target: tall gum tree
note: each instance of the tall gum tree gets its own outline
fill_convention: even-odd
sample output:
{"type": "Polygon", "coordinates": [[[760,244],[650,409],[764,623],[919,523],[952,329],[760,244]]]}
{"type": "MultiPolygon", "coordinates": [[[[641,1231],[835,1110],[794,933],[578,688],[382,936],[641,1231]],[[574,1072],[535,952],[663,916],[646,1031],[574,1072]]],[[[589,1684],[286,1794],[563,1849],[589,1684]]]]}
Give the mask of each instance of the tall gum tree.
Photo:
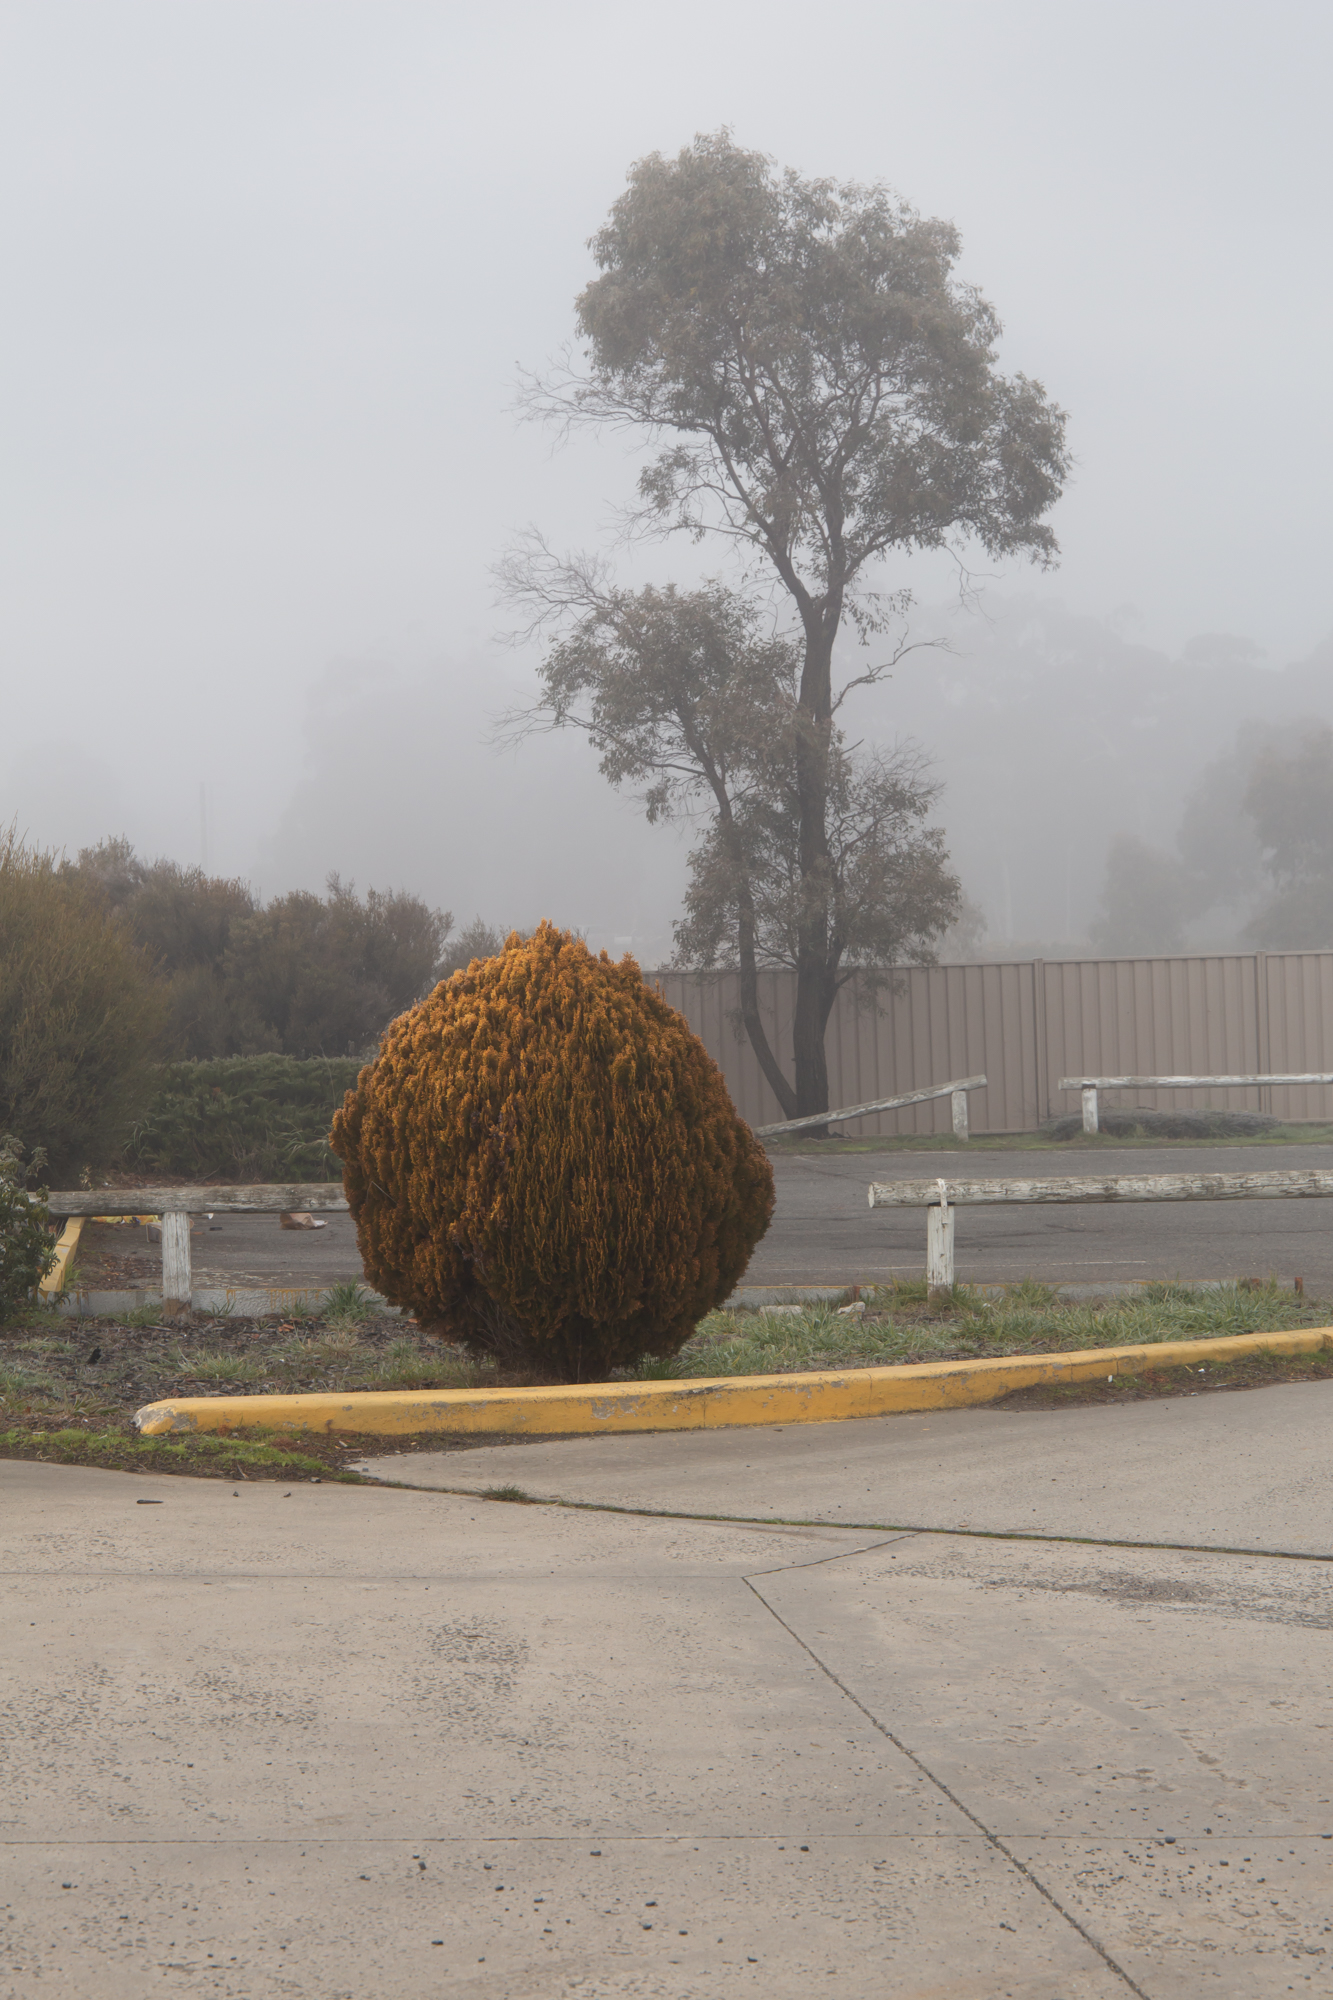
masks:
{"type": "Polygon", "coordinates": [[[874,590],[875,570],[891,554],[976,544],[989,555],[1054,563],[1058,548],[1047,518],[1069,470],[1064,415],[1036,381],[997,368],[998,317],[982,295],[953,274],[961,245],[952,224],[922,217],[883,187],[805,179],[737,146],[726,132],[699,137],[672,161],[654,154],[638,162],[591,246],[598,272],[576,301],[584,362],[529,386],[529,409],[563,424],[628,430],[658,448],[641,475],[633,523],[642,530],[729,537],[753,580],[764,573],[788,595],[802,647],[793,740],[800,891],[793,1056],[798,1116],[829,1109],[824,1048],[832,893],[830,794],[835,755],[833,652],[845,619],[868,644],[905,602],[874,590]]]}

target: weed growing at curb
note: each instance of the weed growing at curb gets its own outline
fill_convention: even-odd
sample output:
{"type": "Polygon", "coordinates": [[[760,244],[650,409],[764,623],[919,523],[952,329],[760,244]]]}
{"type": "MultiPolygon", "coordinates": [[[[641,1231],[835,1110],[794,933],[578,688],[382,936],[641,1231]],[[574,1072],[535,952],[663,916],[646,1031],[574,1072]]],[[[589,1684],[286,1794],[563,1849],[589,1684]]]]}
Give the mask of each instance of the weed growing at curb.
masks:
{"type": "Polygon", "coordinates": [[[321,1316],[327,1325],[337,1328],[357,1327],[378,1316],[378,1309],[357,1281],[346,1281],[333,1285],[327,1293],[321,1316]]]}

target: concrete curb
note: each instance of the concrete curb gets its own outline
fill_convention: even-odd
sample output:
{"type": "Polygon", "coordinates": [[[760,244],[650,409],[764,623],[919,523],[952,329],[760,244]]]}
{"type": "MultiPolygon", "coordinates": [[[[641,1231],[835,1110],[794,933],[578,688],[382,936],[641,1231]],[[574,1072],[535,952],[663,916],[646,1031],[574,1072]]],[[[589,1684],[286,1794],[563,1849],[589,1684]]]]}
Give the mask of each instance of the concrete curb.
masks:
{"type": "Polygon", "coordinates": [[[861,1417],[952,1408],[984,1403],[1023,1387],[1068,1383],[1266,1353],[1290,1356],[1333,1346],[1333,1327],[1099,1349],[1064,1354],[928,1363],[845,1371],[515,1389],[232,1396],[166,1400],[140,1408],[133,1421],[144,1436],[251,1426],[311,1431],[406,1435],[428,1432],[530,1434],[545,1436],[829,1422],[861,1417]]]}

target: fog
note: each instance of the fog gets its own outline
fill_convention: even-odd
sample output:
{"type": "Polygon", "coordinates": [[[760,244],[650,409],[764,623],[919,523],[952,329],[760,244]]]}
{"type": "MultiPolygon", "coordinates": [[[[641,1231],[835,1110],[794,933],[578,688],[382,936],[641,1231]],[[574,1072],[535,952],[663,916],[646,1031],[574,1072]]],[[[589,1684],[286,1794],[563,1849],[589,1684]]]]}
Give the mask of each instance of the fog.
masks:
{"type": "MultiPolygon", "coordinates": [[[[0,245],[6,280],[0,602],[0,821],[69,851],[107,835],[278,891],[340,874],[502,923],[550,916],[653,960],[666,954],[684,876],[684,842],[608,791],[586,746],[570,737],[495,750],[492,719],[531,689],[535,654],[503,645],[491,567],[515,533],[536,522],[562,547],[604,546],[637,464],[617,438],[554,446],[513,414],[517,369],[541,366],[569,337],[593,233],[637,157],[720,126],[804,173],[884,181],[963,232],[963,271],[1001,311],[1003,367],[1037,377],[1068,411],[1077,470],[1053,517],[1064,555],[1055,573],[987,567],[964,606],[948,563],[890,564],[882,581],[917,593],[916,632],[949,646],[912,655],[856,712],[859,735],[917,738],[935,757],[953,856],[995,939],[1071,944],[1086,936],[1113,835],[1170,842],[1191,785],[1252,717],[1333,715],[1324,489],[1333,431],[1327,207],[1333,148],[1325,102],[1333,18],[1314,4],[851,4],[525,5],[478,9],[383,0],[82,0],[0,5],[0,245]]],[[[691,580],[717,556],[671,545],[638,556],[625,572],[691,580]]]]}

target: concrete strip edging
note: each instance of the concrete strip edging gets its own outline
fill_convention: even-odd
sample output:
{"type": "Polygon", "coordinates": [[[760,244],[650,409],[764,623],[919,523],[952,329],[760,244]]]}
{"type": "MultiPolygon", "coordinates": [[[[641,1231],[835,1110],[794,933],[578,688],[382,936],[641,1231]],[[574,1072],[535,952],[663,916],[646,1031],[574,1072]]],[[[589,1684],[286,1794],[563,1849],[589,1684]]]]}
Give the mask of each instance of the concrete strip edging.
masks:
{"type": "Polygon", "coordinates": [[[160,1401],[139,1409],[133,1421],[145,1436],[247,1427],[269,1427],[324,1433],[407,1435],[429,1432],[550,1436],[815,1423],[979,1405],[1021,1388],[1060,1384],[1267,1353],[1286,1355],[1316,1352],[1333,1344],[1333,1327],[1126,1346],[1043,1356],[1017,1356],[796,1374],[485,1390],[429,1390],[202,1397],[160,1401]]]}
{"type": "MultiPolygon", "coordinates": [[[[191,1310],[216,1316],[244,1318],[284,1317],[294,1311],[316,1314],[322,1310],[329,1296],[329,1286],[274,1286],[194,1288],[191,1295],[191,1310]]],[[[163,1310],[161,1290],[70,1291],[50,1301],[61,1314],[77,1317],[111,1317],[130,1312],[163,1310]]],[[[382,1316],[398,1316],[402,1311],[362,1284],[362,1298],[382,1316]]]]}

